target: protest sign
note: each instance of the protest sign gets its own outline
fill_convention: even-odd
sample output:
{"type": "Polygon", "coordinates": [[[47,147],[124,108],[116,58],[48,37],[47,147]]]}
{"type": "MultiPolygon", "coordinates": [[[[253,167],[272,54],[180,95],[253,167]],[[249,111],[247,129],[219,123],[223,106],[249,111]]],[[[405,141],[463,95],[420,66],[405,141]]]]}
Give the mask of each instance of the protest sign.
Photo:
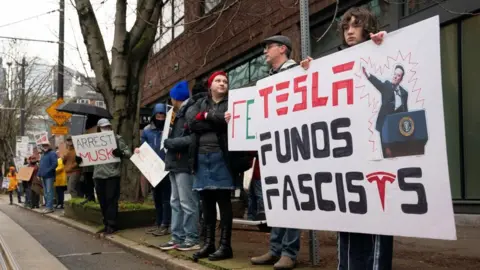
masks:
{"type": "Polygon", "coordinates": [[[8,189],[8,188],[10,181],[8,177],[4,177],[2,183],[2,188],[4,189],[8,189]]]}
{"type": "Polygon", "coordinates": [[[165,163],[151,147],[147,143],[143,143],[139,148],[139,154],[135,153],[130,159],[136,166],[149,182],[155,187],[168,175],[168,171],[165,171],[165,163]]]}
{"type": "Polygon", "coordinates": [[[32,167],[23,167],[21,168],[20,168],[17,174],[17,179],[21,180],[22,181],[27,181],[27,182],[31,180],[31,177],[34,171],[34,168],[32,167]]]}
{"type": "Polygon", "coordinates": [[[83,159],[82,163],[79,165],[83,167],[87,166],[104,164],[111,163],[120,162],[120,159],[113,156],[112,151],[117,148],[116,138],[114,133],[111,131],[106,131],[108,132],[95,133],[73,136],[72,137],[72,141],[77,155],[83,159]]]}
{"type": "Polygon", "coordinates": [[[252,87],[248,87],[233,90],[229,90],[228,109],[231,114],[231,119],[228,126],[228,146],[230,151],[251,151],[257,149],[257,144],[255,127],[252,123],[253,111],[253,106],[256,106],[255,102],[255,98],[257,95],[256,86],[252,87]]]}
{"type": "Polygon", "coordinates": [[[42,132],[38,133],[35,133],[34,136],[35,140],[37,145],[41,145],[44,144],[49,143],[48,136],[48,132],[42,132]]]}
{"type": "Polygon", "coordinates": [[[174,113],[173,111],[173,107],[171,106],[166,106],[171,108],[168,111],[166,116],[163,130],[162,135],[160,149],[163,149],[166,154],[167,150],[168,149],[164,149],[164,148],[164,141],[168,138],[171,124],[172,124],[172,118],[174,113]]]}
{"type": "Polygon", "coordinates": [[[438,16],[388,34],[380,47],[370,41],[311,62],[310,68],[306,71],[298,67],[264,79],[257,83],[258,96],[255,100],[262,104],[256,113],[260,117],[254,122],[258,134],[263,193],[268,224],[277,227],[338,231],[442,239],[456,239],[446,150],[440,55],[439,20],[438,16]]]}

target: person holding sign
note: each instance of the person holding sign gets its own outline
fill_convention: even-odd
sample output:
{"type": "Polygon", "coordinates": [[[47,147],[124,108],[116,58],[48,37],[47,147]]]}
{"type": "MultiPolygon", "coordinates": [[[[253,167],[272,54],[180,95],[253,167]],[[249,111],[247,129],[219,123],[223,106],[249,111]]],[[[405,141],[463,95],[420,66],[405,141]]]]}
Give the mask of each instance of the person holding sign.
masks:
{"type": "MultiPolygon", "coordinates": [[[[380,269],[385,270],[392,269],[393,245],[393,236],[379,235],[374,235],[359,233],[338,232],[338,270],[367,270],[380,269]]],[[[386,33],[385,31],[378,32],[378,22],[375,16],[368,9],[361,7],[353,7],[346,11],[339,25],[339,31],[342,35],[343,44],[348,47],[357,45],[370,39],[377,45],[381,44],[386,33]]],[[[404,72],[403,67],[395,67],[395,77],[390,85],[383,84],[363,69],[365,75],[382,93],[382,100],[386,100],[380,110],[376,125],[377,130],[383,126],[383,120],[388,113],[392,113],[393,109],[407,111],[406,100],[408,96],[405,90],[399,89],[399,97],[391,100],[385,98],[385,92],[390,91],[389,98],[402,79],[404,72]]],[[[301,62],[301,66],[305,69],[309,69],[309,62],[313,59],[309,58],[301,62]]]]}
{"type": "Polygon", "coordinates": [[[18,201],[18,203],[22,203],[21,200],[21,196],[19,191],[18,190],[18,183],[16,170],[14,166],[10,166],[9,169],[7,176],[9,180],[8,190],[10,202],[10,205],[14,204],[13,203],[13,192],[15,191],[17,195],[18,201]]]}
{"type": "MultiPolygon", "coordinates": [[[[289,228],[279,228],[275,227],[271,229],[270,242],[270,251],[261,256],[251,258],[251,263],[254,265],[274,265],[274,269],[293,269],[296,264],[296,260],[300,247],[300,230],[289,228]]],[[[273,75],[291,68],[298,66],[296,62],[290,58],[292,50],[292,42],[288,37],[279,35],[277,36],[273,36],[264,40],[264,53],[266,61],[271,67],[268,75],[273,75]]]]}
{"type": "Polygon", "coordinates": [[[58,166],[57,164],[56,172],[55,189],[57,197],[57,205],[54,207],[57,209],[63,209],[64,207],[64,193],[67,188],[67,176],[65,170],[65,166],[64,166],[62,158],[60,157],[60,153],[61,152],[57,151],[58,161],[57,159],[58,166]]]}
{"type": "Polygon", "coordinates": [[[171,133],[164,142],[164,147],[168,150],[165,160],[165,169],[170,172],[169,176],[172,190],[171,198],[172,218],[172,237],[171,242],[165,245],[169,247],[174,244],[177,250],[184,251],[196,250],[200,249],[199,242],[198,224],[199,214],[198,207],[199,201],[197,192],[193,190],[194,178],[189,168],[189,148],[191,144],[191,139],[190,132],[186,126],[186,121],[185,114],[189,107],[195,103],[195,98],[189,99],[189,91],[187,81],[181,81],[171,89],[170,94],[172,104],[175,115],[171,129],[171,133]]]}
{"type": "Polygon", "coordinates": [[[193,189],[200,192],[206,229],[206,240],[202,248],[193,255],[195,260],[208,257],[212,261],[228,259],[233,257],[233,252],[231,246],[231,237],[233,216],[231,198],[231,192],[234,188],[232,166],[228,151],[227,124],[225,113],[228,108],[228,78],[226,73],[222,71],[216,71],[208,78],[209,95],[198,100],[187,112],[188,126],[192,133],[192,143],[190,147],[190,167],[196,178],[193,189]],[[216,203],[219,205],[221,220],[221,233],[220,246],[215,252],[216,203]]]}
{"type": "Polygon", "coordinates": [[[58,159],[57,155],[51,148],[50,142],[47,140],[42,143],[42,147],[43,155],[41,159],[39,168],[38,175],[42,179],[45,201],[46,208],[43,212],[44,214],[53,213],[54,190],[53,192],[56,173],[56,168],[58,164],[57,159],[58,159]]]}
{"type": "MultiPolygon", "coordinates": [[[[172,211],[170,205],[171,188],[170,181],[166,176],[165,179],[161,180],[153,189],[153,196],[156,212],[156,225],[152,228],[147,229],[146,233],[152,234],[156,236],[168,235],[171,222],[171,217],[172,211]]],[[[158,103],[154,107],[151,119],[151,123],[144,128],[141,137],[141,144],[146,143],[152,148],[159,157],[163,160],[165,159],[165,153],[163,149],[160,150],[167,110],[166,105],[162,103],[158,103]]],[[[134,153],[140,153],[140,149],[136,148],[134,153]]]]}
{"type": "MultiPolygon", "coordinates": [[[[103,217],[103,222],[105,226],[100,232],[107,234],[112,234],[117,230],[116,223],[118,212],[118,202],[120,195],[120,186],[121,162],[111,163],[96,165],[94,167],[94,172],[93,176],[98,200],[99,201],[103,217]]],[[[118,148],[112,151],[112,156],[119,158],[130,158],[131,152],[121,136],[117,135],[115,137],[118,148]]],[[[112,126],[108,119],[103,118],[98,121],[97,126],[100,132],[112,131],[112,126]]]]}
{"type": "Polygon", "coordinates": [[[29,161],[28,167],[33,168],[33,172],[31,176],[30,181],[27,182],[30,183],[30,198],[31,202],[29,206],[31,209],[38,208],[39,208],[39,204],[41,193],[42,188],[42,184],[40,180],[37,175],[38,174],[38,170],[37,159],[35,155],[33,155],[28,158],[28,163],[29,161]]]}

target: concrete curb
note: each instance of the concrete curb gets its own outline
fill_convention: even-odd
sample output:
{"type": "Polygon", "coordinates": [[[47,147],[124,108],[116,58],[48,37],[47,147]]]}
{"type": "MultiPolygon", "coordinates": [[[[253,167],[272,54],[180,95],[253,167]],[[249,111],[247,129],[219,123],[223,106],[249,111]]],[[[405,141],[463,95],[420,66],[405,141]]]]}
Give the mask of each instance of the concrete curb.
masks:
{"type": "MultiPolygon", "coordinates": [[[[127,239],[117,235],[110,235],[103,238],[114,244],[134,254],[149,260],[154,261],[159,263],[167,269],[176,270],[186,270],[197,269],[204,270],[211,269],[200,264],[189,261],[176,258],[165,253],[155,248],[149,247],[127,239]]],[[[17,204],[18,207],[34,212],[52,219],[67,226],[71,227],[89,234],[96,235],[97,233],[97,229],[66,217],[63,217],[52,214],[43,214],[39,211],[33,209],[27,208],[22,205],[17,204]]]]}
{"type": "Polygon", "coordinates": [[[20,268],[12,254],[10,250],[6,244],[2,236],[0,235],[0,255],[4,260],[5,258],[6,269],[16,270],[20,270],[20,268]]]}

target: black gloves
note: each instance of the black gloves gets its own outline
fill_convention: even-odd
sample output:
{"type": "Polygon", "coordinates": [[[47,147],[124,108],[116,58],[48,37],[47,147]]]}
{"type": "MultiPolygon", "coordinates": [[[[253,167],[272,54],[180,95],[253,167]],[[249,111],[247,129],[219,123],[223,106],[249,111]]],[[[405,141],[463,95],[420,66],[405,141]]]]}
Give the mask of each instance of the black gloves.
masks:
{"type": "Polygon", "coordinates": [[[118,149],[114,149],[112,152],[113,156],[118,157],[116,158],[121,158],[123,155],[123,153],[120,149],[116,148],[118,149]]]}
{"type": "Polygon", "coordinates": [[[83,160],[81,157],[77,156],[75,156],[75,160],[77,164],[80,164],[84,161],[83,160]]]}
{"type": "Polygon", "coordinates": [[[164,144],[164,148],[169,149],[173,148],[172,147],[171,143],[171,139],[165,139],[164,144]]]}

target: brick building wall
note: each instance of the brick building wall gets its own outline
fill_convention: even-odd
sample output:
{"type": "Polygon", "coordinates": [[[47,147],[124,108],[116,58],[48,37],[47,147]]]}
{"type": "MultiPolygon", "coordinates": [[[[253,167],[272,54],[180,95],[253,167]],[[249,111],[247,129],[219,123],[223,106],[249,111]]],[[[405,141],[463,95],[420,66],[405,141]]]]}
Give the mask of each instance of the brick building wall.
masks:
{"type": "MultiPolygon", "coordinates": [[[[184,79],[192,86],[196,78],[214,70],[240,57],[247,52],[259,47],[264,38],[277,34],[282,34],[290,37],[294,45],[292,58],[299,61],[300,52],[299,3],[295,0],[224,0],[208,14],[202,16],[202,2],[197,0],[185,0],[185,28],[184,33],[162,48],[157,54],[152,56],[147,67],[144,80],[144,89],[142,97],[142,106],[148,105],[168,95],[169,89],[177,82],[184,79]]],[[[335,2],[334,0],[310,0],[310,14],[316,13],[335,2]]]]}

